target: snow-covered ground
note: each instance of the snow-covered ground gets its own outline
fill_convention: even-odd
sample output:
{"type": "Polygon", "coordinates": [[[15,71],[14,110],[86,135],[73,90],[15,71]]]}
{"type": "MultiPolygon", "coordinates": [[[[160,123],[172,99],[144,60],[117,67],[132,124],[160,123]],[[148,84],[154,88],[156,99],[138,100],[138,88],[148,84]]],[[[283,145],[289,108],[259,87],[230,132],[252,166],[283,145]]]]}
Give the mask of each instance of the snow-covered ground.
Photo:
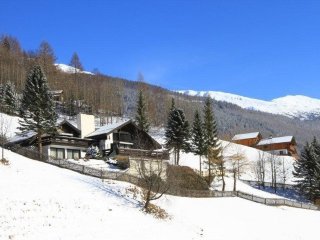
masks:
{"type": "Polygon", "coordinates": [[[284,115],[290,117],[297,117],[303,119],[307,119],[311,115],[320,116],[320,99],[311,98],[306,96],[298,95],[293,96],[291,95],[275,99],[268,101],[256,99],[245,97],[238,95],[229,93],[214,91],[202,91],[184,90],[178,91],[178,92],[193,96],[209,96],[218,101],[223,101],[235,104],[241,107],[241,108],[254,110],[276,114],[284,115]]]}
{"type": "Polygon", "coordinates": [[[320,212],[286,207],[271,207],[238,198],[211,198],[205,199],[165,196],[156,203],[168,212],[170,219],[164,220],[157,219],[140,211],[141,205],[125,190],[132,185],[126,183],[114,181],[103,182],[99,179],[86,176],[71,171],[28,159],[11,152],[6,151],[5,155],[10,161],[10,166],[0,165],[0,187],[1,191],[0,200],[0,239],[124,239],[256,239],[264,240],[277,239],[287,240],[304,239],[316,239],[318,235],[317,227],[320,220],[320,212]]]}
{"type": "MultiPolygon", "coordinates": [[[[265,160],[272,157],[271,153],[267,153],[257,149],[233,143],[226,141],[220,141],[223,151],[223,155],[226,160],[226,164],[227,172],[231,170],[230,161],[229,162],[230,157],[236,154],[241,154],[244,158],[248,165],[244,167],[240,177],[245,180],[257,180],[257,177],[255,173],[255,167],[258,160],[260,156],[264,156],[265,160]]],[[[281,166],[285,167],[286,179],[285,183],[290,184],[294,183],[294,178],[292,174],[293,168],[293,164],[296,160],[292,157],[288,156],[276,156],[277,161],[280,165],[278,171],[278,175],[279,177],[278,182],[283,183],[282,174],[283,168],[281,166]]],[[[180,152],[180,158],[179,165],[184,166],[188,166],[198,171],[200,167],[199,156],[192,153],[180,152]]],[[[165,132],[164,128],[152,128],[149,134],[161,144],[165,144],[165,138],[164,136],[165,132]]],[[[266,175],[265,182],[271,182],[271,178],[270,163],[266,162],[266,175]]],[[[202,155],[202,170],[207,170],[207,165],[205,164],[206,158],[202,155]]],[[[174,163],[174,156],[175,155],[171,154],[171,162],[174,163]]]]}

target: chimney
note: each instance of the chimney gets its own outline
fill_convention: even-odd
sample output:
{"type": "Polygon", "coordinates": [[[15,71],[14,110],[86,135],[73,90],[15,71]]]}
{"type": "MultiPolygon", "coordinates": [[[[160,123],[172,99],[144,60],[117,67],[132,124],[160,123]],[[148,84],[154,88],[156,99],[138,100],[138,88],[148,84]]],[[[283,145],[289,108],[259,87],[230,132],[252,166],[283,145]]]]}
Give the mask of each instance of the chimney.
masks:
{"type": "Polygon", "coordinates": [[[93,115],[81,114],[80,112],[77,116],[77,125],[78,127],[81,131],[81,138],[83,138],[89,134],[95,131],[95,119],[93,115]]]}

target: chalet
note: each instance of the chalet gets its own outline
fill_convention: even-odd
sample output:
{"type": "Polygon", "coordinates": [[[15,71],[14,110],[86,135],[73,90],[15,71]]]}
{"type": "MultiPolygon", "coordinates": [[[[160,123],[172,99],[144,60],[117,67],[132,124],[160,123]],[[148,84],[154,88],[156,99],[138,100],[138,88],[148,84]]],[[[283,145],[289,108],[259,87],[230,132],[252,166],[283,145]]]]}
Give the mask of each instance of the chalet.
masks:
{"type": "MultiPolygon", "coordinates": [[[[57,124],[57,134],[53,136],[46,134],[42,135],[43,149],[43,154],[56,159],[67,159],[65,158],[78,159],[84,157],[89,146],[93,144],[99,147],[99,148],[105,155],[116,154],[128,155],[135,154],[149,154],[151,150],[161,149],[163,147],[147,133],[139,129],[132,120],[128,120],[105,125],[97,129],[95,127],[95,120],[94,115],[78,114],[76,123],[66,120],[63,121],[57,124]]],[[[36,146],[37,142],[37,137],[35,133],[30,132],[24,136],[17,136],[11,139],[7,145],[9,147],[15,145],[26,147],[36,146]]],[[[153,154],[158,154],[156,150],[153,154]]]]}
{"type": "MultiPolygon", "coordinates": [[[[132,154],[136,153],[138,149],[142,150],[143,149],[152,150],[161,149],[162,147],[159,143],[152,138],[149,134],[139,129],[135,123],[131,120],[127,120],[119,122],[105,125],[93,132],[87,135],[86,137],[92,139],[97,144],[104,155],[109,155],[113,153],[118,154],[122,152],[132,153],[132,154]]],[[[141,153],[143,151],[138,151],[141,153]]]]}
{"type": "Polygon", "coordinates": [[[49,94],[51,94],[52,97],[55,102],[63,102],[63,90],[51,90],[50,89],[49,94]]]}
{"type": "Polygon", "coordinates": [[[292,156],[296,158],[298,157],[297,152],[296,142],[294,137],[292,136],[285,136],[281,137],[276,137],[274,138],[270,137],[266,139],[262,139],[256,146],[258,149],[269,152],[279,155],[285,155],[292,156]]]}
{"type": "MultiPolygon", "coordinates": [[[[57,159],[67,159],[65,158],[78,159],[84,157],[86,153],[87,149],[93,140],[89,139],[81,138],[81,130],[72,123],[66,120],[65,120],[57,124],[57,134],[53,135],[44,134],[42,137],[43,154],[51,157],[57,159]]],[[[18,135],[12,138],[7,145],[8,147],[17,146],[28,147],[37,146],[37,138],[36,133],[30,132],[25,135],[18,135]]]]}
{"type": "Polygon", "coordinates": [[[255,146],[262,138],[261,134],[258,132],[251,132],[253,133],[249,133],[239,134],[235,135],[232,139],[233,142],[239,144],[251,147],[255,146]]]}

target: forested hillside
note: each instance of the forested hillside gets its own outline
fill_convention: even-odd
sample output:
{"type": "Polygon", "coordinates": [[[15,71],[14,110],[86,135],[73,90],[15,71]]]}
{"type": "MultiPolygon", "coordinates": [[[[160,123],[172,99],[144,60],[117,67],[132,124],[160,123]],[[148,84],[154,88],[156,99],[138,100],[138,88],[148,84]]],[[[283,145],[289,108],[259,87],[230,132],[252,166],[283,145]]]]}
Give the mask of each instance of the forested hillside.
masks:
{"type": "MultiPolygon", "coordinates": [[[[0,84],[3,85],[9,81],[14,84],[17,92],[20,93],[24,86],[27,72],[33,65],[38,64],[43,68],[47,77],[51,90],[64,90],[64,96],[63,111],[67,114],[75,114],[77,110],[73,109],[75,101],[81,105],[78,110],[84,111],[99,115],[129,116],[130,117],[134,116],[138,89],[143,89],[146,98],[149,118],[153,125],[160,126],[166,124],[167,114],[172,96],[176,101],[176,105],[184,110],[187,118],[192,121],[195,110],[203,107],[203,102],[204,98],[183,95],[157,86],[151,85],[146,83],[141,75],[134,81],[109,76],[93,70],[93,74],[87,74],[76,71],[73,73],[65,73],[56,68],[54,64],[57,60],[53,49],[48,42],[42,42],[36,50],[23,50],[17,38],[3,35],[0,40],[0,84]],[[85,109],[80,107],[85,105],[85,109]]],[[[306,141],[311,139],[315,135],[320,136],[320,120],[306,121],[301,121],[296,119],[292,119],[282,116],[243,109],[230,103],[214,101],[214,109],[218,125],[220,138],[228,138],[233,134],[242,132],[259,131],[266,137],[270,135],[276,136],[285,135],[295,135],[300,147],[306,141]]],[[[68,64],[79,69],[84,70],[81,60],[75,52],[68,64]]]]}

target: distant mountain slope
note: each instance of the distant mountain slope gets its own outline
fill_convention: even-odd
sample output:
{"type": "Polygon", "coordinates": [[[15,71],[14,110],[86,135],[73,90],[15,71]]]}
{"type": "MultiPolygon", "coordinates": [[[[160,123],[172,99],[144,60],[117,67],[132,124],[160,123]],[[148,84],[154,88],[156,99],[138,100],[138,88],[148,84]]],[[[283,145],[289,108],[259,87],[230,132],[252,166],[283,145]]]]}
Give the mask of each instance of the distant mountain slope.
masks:
{"type": "Polygon", "coordinates": [[[65,64],[57,63],[58,64],[53,64],[61,71],[67,73],[74,73],[76,71],[78,73],[82,73],[91,75],[95,75],[93,73],[86,71],[81,71],[81,70],[65,64]]]}
{"type": "Polygon", "coordinates": [[[298,118],[304,120],[308,119],[312,119],[320,117],[320,99],[312,98],[300,95],[291,96],[287,96],[267,101],[255,99],[233,94],[215,91],[200,91],[186,90],[182,90],[177,92],[193,96],[209,96],[218,101],[223,101],[231,103],[239,106],[245,109],[260,111],[269,113],[283,115],[292,118],[298,118]]]}

